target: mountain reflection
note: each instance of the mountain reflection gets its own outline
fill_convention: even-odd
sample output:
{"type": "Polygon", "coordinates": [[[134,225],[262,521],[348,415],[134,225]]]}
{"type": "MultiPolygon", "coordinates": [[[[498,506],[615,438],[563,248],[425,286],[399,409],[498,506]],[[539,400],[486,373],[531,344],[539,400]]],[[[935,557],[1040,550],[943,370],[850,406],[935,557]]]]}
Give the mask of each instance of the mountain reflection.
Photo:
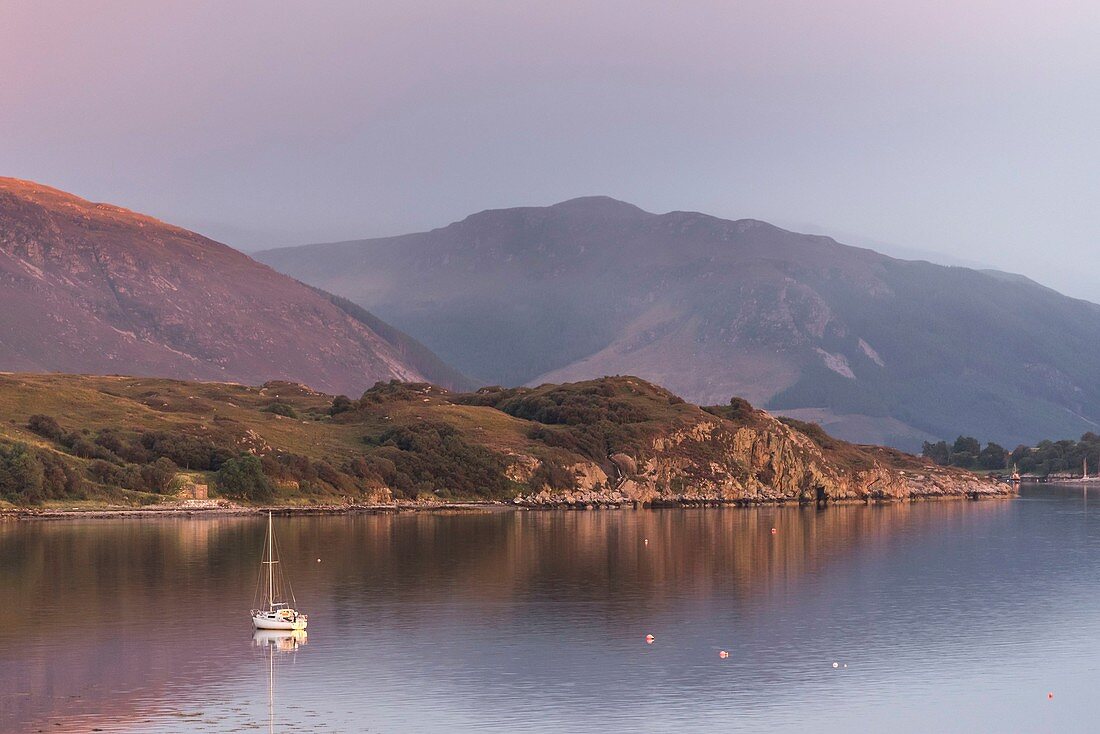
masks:
{"type": "MultiPolygon", "coordinates": [[[[277,518],[281,556],[303,609],[310,613],[310,630],[328,640],[307,658],[361,645],[365,650],[351,662],[368,669],[373,663],[370,646],[384,635],[414,639],[446,617],[466,631],[530,624],[551,631],[579,623],[585,631],[641,636],[643,625],[719,606],[743,616],[775,614],[774,597],[788,595],[830,569],[882,554],[901,542],[961,531],[1005,511],[1008,503],[941,502],[937,503],[811,508],[692,509],[648,511],[516,512],[277,518]]],[[[247,647],[262,646],[271,664],[271,684],[278,691],[280,655],[298,650],[309,639],[303,634],[250,632],[247,616],[263,543],[263,521],[253,516],[206,519],[0,522],[0,582],[7,622],[0,629],[0,730],[78,731],[107,724],[136,725],[148,717],[198,715],[177,705],[190,692],[214,685],[237,686],[256,674],[247,647]]],[[[490,656],[477,664],[498,665],[490,656]]]]}

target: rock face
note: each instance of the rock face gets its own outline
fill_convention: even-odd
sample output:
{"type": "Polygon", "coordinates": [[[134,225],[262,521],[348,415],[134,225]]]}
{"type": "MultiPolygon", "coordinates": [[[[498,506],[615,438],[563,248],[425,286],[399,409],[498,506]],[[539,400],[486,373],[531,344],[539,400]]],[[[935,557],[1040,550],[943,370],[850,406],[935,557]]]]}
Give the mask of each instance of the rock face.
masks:
{"type": "Polygon", "coordinates": [[[611,481],[596,464],[574,466],[577,489],[556,491],[544,486],[537,492],[518,496],[514,502],[523,506],[612,505],[635,503],[650,505],[708,503],[758,504],[887,501],[940,498],[980,498],[1012,495],[1012,487],[965,472],[940,467],[875,447],[861,447],[868,460],[859,468],[841,465],[805,436],[761,413],[757,418],[763,425],[735,428],[720,420],[699,423],[690,429],[652,440],[651,451],[636,471],[611,481]],[[700,462],[699,455],[713,457],[700,462]]]}
{"type": "Polygon", "coordinates": [[[94,203],[32,182],[0,177],[0,370],[118,373],[257,383],[276,378],[300,381],[326,391],[356,394],[380,379],[433,379],[448,382],[435,356],[385,323],[368,324],[370,314],[352,313],[333,298],[278,273],[232,249],[185,230],[115,206],[94,203]]]}
{"type": "MultiPolygon", "coordinates": [[[[501,411],[550,423],[523,430],[528,437],[538,437],[556,447],[605,445],[614,449],[605,458],[572,454],[572,461],[532,443],[526,452],[510,454],[506,475],[529,488],[515,499],[516,504],[530,506],[704,503],[815,503],[904,500],[939,497],[993,497],[1013,494],[1011,486],[964,471],[941,467],[919,457],[883,447],[856,445],[833,439],[816,426],[781,420],[745,404],[704,409],[685,403],[663,389],[633,377],[615,377],[571,385],[550,385],[501,393],[487,400],[501,411]],[[571,481],[552,487],[541,464],[552,461],[565,468],[571,481]],[[546,425],[560,426],[554,434],[546,425]]],[[[459,403],[470,399],[456,396],[459,403]]]]}
{"type": "Polygon", "coordinates": [[[1012,446],[1052,437],[1078,436],[1100,423],[1100,366],[1095,347],[1100,341],[1100,306],[1070,299],[1020,277],[899,260],[823,237],[798,234],[752,219],[730,221],[691,212],[652,213],[603,197],[591,197],[549,206],[486,211],[434,231],[398,237],[271,250],[256,257],[293,276],[356,301],[421,340],[460,370],[487,384],[519,385],[582,380],[613,374],[637,374],[699,404],[724,403],[736,394],[773,411],[820,423],[841,438],[918,450],[922,441],[966,434],[1012,446]]]}

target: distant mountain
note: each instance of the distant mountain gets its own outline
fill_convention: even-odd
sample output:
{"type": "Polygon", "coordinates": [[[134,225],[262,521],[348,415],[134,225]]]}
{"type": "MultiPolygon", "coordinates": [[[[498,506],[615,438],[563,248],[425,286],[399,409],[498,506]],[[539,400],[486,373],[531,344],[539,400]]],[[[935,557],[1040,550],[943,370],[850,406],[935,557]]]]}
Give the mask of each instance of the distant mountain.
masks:
{"type": "Polygon", "coordinates": [[[357,395],[379,379],[432,380],[461,388],[462,378],[419,343],[353,304],[299,283],[232,249],[188,231],[115,206],[93,203],[49,187],[18,179],[0,178],[0,370],[117,373],[257,383],[278,378],[302,382],[319,389],[357,395]]]}
{"type": "Polygon", "coordinates": [[[656,215],[610,198],[590,197],[545,207],[485,211],[438,230],[405,236],[270,250],[256,257],[297,278],[348,297],[423,341],[450,364],[485,383],[511,384],[570,381],[608,374],[636,374],[699,403],[721,403],[738,394],[773,411],[818,421],[841,438],[916,448],[921,440],[970,434],[1012,445],[1052,436],[1076,436],[1100,424],[1100,306],[1066,297],[1022,278],[896,259],[819,236],[799,235],[756,220],[728,221],[689,211],[656,215]]]}

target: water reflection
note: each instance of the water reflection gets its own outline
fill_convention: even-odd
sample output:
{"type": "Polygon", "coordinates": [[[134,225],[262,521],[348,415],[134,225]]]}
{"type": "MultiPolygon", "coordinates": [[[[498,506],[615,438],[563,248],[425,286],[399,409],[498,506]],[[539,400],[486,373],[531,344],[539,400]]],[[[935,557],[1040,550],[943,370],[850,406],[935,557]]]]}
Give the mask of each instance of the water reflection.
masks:
{"type": "Polygon", "coordinates": [[[878,725],[875,706],[897,711],[934,695],[940,710],[956,715],[956,685],[981,698],[986,680],[1018,693],[1021,675],[1047,674],[1047,656],[1071,671],[1096,648],[1098,582],[1082,570],[1096,560],[1098,529],[1077,492],[1071,498],[907,505],[601,512],[511,512],[479,514],[276,518],[284,559],[303,605],[308,601],[315,640],[291,634],[258,632],[249,639],[245,621],[262,534],[260,518],[0,524],[0,592],[14,622],[0,629],[0,731],[240,731],[264,722],[297,731],[449,731],[674,730],[712,724],[727,730],[806,729],[808,711],[818,720],[866,729],[878,725]],[[1058,636],[1062,623],[1072,624],[1073,637],[1058,636]]]}
{"type": "Polygon", "coordinates": [[[269,651],[282,653],[295,652],[302,646],[308,644],[308,633],[304,630],[284,631],[262,630],[255,630],[252,638],[255,645],[269,651]]]}
{"type": "Polygon", "coordinates": [[[307,633],[303,630],[287,631],[255,630],[253,634],[253,641],[255,645],[264,648],[267,661],[268,687],[268,726],[269,734],[273,734],[276,730],[276,684],[275,663],[276,653],[294,653],[303,645],[307,644],[307,633]]]}

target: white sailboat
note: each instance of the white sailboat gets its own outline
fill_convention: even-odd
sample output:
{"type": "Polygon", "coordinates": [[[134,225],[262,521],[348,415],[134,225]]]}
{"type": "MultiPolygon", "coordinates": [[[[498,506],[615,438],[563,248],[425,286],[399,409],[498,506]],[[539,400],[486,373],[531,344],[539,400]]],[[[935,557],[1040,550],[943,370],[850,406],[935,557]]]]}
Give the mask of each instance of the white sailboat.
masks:
{"type": "Polygon", "coordinates": [[[296,601],[290,587],[280,569],[276,570],[278,559],[271,513],[268,512],[268,528],[261,569],[261,577],[258,581],[255,608],[250,611],[254,628],[261,630],[278,630],[289,631],[306,629],[308,619],[307,615],[296,610],[296,601]],[[266,601],[266,610],[262,607],[266,601]]]}

